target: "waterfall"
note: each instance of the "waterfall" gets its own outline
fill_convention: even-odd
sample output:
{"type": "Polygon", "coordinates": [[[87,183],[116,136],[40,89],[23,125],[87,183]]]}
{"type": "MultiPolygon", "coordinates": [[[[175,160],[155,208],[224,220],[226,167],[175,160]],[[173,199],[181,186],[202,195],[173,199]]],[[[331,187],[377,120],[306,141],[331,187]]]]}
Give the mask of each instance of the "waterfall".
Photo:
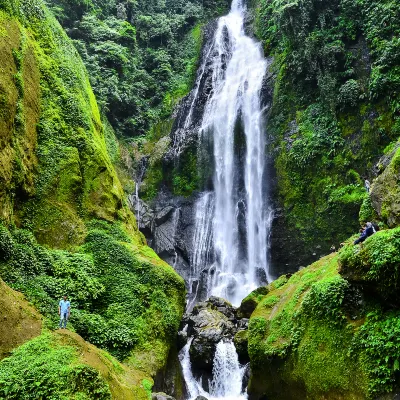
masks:
{"type": "MultiPolygon", "coordinates": [[[[273,214],[271,208],[267,203],[267,189],[265,179],[265,133],[263,116],[264,110],[260,101],[263,82],[269,63],[263,56],[261,45],[245,34],[244,26],[245,8],[241,0],[234,0],[229,15],[219,18],[217,28],[210,48],[207,52],[207,62],[212,64],[212,90],[206,103],[200,133],[200,143],[212,141],[214,163],[213,194],[207,193],[199,200],[196,209],[194,244],[194,255],[191,268],[194,276],[198,277],[199,271],[207,268],[209,286],[207,290],[209,294],[226,298],[234,304],[239,304],[242,298],[267,280],[271,281],[268,264],[269,233],[273,214]],[[238,156],[237,143],[240,133],[245,141],[245,155],[238,156]],[[205,210],[202,201],[212,201],[212,206],[205,210]],[[212,231],[210,233],[210,218],[213,214],[212,231]],[[201,217],[197,216],[198,209],[203,213],[201,217]]],[[[203,76],[205,59],[199,77],[203,76]]],[[[191,118],[192,108],[187,117],[191,118]]]]}
{"type": "Polygon", "coordinates": [[[212,224],[212,216],[214,212],[214,200],[213,193],[209,192],[205,192],[197,201],[195,207],[195,229],[193,243],[194,241],[194,249],[191,261],[191,272],[193,276],[198,276],[202,267],[209,264],[211,259],[211,247],[213,239],[212,224]]]}
{"type": "Polygon", "coordinates": [[[242,382],[246,367],[242,367],[239,363],[238,358],[234,344],[230,341],[221,341],[217,344],[213,370],[212,376],[212,380],[209,384],[210,389],[209,393],[204,390],[200,381],[196,380],[192,373],[190,361],[190,356],[189,352],[192,339],[190,339],[180,353],[179,356],[185,381],[187,386],[189,396],[189,400],[194,400],[197,396],[201,395],[205,397],[209,400],[247,400],[247,394],[242,392],[242,382]]]}

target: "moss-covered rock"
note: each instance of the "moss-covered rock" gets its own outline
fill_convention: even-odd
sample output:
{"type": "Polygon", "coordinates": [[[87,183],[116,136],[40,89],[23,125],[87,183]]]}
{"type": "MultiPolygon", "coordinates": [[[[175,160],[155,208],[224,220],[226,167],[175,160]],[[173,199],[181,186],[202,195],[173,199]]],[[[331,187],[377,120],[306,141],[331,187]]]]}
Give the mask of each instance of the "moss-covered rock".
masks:
{"type": "Polygon", "coordinates": [[[240,330],[235,334],[234,339],[234,343],[237,353],[239,357],[239,361],[243,364],[247,363],[249,361],[248,350],[248,330],[240,330]]]}
{"type": "MultiPolygon", "coordinates": [[[[146,245],[139,232],[114,166],[118,161],[118,146],[110,125],[103,123],[85,68],[71,41],[41,0],[19,1],[0,1],[0,164],[0,222],[0,272],[0,276],[15,289],[22,291],[46,318],[46,327],[55,328],[57,317],[57,300],[65,291],[69,294],[73,309],[70,326],[92,343],[107,350],[128,364],[128,386],[141,393],[133,398],[148,398],[152,384],[151,378],[165,363],[183,313],[185,292],[183,280],[146,245]]],[[[99,396],[111,396],[107,386],[86,368],[77,378],[72,367],[80,345],[76,337],[69,345],[71,368],[63,371],[73,386],[82,379],[88,388],[86,377],[100,384],[92,390],[100,390],[99,396]]],[[[32,356],[42,344],[45,353],[62,340],[51,334],[47,339],[39,340],[12,356],[4,365],[4,376],[22,367],[25,350],[32,356]]],[[[58,371],[57,358],[48,358],[48,368],[40,379],[48,379],[54,360],[54,371],[58,371]]],[[[92,395],[82,391],[82,398],[92,395]]],[[[120,394],[114,398],[131,398],[120,394]]],[[[21,373],[18,379],[25,379],[21,373]]]]}
{"type": "Polygon", "coordinates": [[[0,326],[0,359],[9,356],[12,350],[29,340],[41,334],[42,325],[42,316],[24,298],[21,294],[13,290],[0,279],[0,317],[2,322],[0,326]]]}
{"type": "Polygon", "coordinates": [[[371,202],[379,217],[386,225],[392,228],[400,224],[400,190],[399,186],[400,174],[400,149],[396,149],[391,155],[391,160],[389,164],[374,182],[371,191],[371,202]]]}
{"type": "Polygon", "coordinates": [[[384,230],[378,232],[369,238],[360,246],[349,243],[341,250],[339,258],[340,274],[351,282],[366,285],[372,291],[378,294],[387,301],[395,303],[400,301],[399,286],[400,288],[400,228],[396,228],[392,230],[384,230]]]}
{"type": "Polygon", "coordinates": [[[242,300],[241,304],[238,310],[238,315],[243,318],[250,318],[251,315],[256,308],[259,302],[264,296],[268,294],[268,290],[269,291],[267,287],[260,287],[255,290],[249,294],[246,298],[242,300]]]}
{"type": "Polygon", "coordinates": [[[248,347],[252,372],[249,388],[250,398],[258,399],[265,395],[270,399],[371,399],[395,391],[399,383],[398,377],[400,350],[397,339],[400,333],[399,310],[395,308],[389,309],[370,289],[372,284],[383,298],[386,289],[389,298],[394,299],[397,282],[397,255],[396,244],[398,229],[379,232],[370,238],[360,247],[348,243],[339,254],[335,253],[300,271],[276,286],[270,285],[269,292],[259,303],[250,320],[248,335],[248,347]]]}
{"type": "Polygon", "coordinates": [[[358,355],[350,353],[353,337],[360,320],[348,322],[343,307],[348,289],[348,283],[337,274],[337,255],[331,255],[292,276],[286,283],[270,291],[258,305],[250,319],[248,340],[252,371],[249,392],[256,399],[265,394],[270,399],[292,399],[301,398],[318,399],[322,398],[333,399],[365,399],[366,387],[366,375],[358,363],[358,355]]]}
{"type": "Polygon", "coordinates": [[[135,374],[111,356],[86,342],[76,334],[68,331],[60,331],[53,334],[46,332],[14,350],[11,356],[0,362],[0,395],[4,398],[18,398],[33,399],[41,397],[65,399],[77,398],[82,399],[115,399],[148,400],[148,394],[143,385],[144,374],[135,374]]]}

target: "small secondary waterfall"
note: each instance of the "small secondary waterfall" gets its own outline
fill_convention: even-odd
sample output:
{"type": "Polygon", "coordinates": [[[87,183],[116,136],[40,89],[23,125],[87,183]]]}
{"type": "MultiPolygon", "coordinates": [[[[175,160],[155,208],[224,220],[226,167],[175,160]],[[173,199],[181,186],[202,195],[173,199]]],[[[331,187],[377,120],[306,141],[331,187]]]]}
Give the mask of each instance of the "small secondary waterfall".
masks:
{"type": "Polygon", "coordinates": [[[204,64],[212,64],[212,90],[205,107],[200,134],[200,143],[213,143],[214,175],[213,182],[214,192],[202,194],[196,205],[195,233],[193,246],[194,252],[191,268],[193,276],[198,277],[200,269],[207,269],[209,275],[207,293],[225,298],[237,305],[249,293],[267,280],[271,282],[268,265],[269,234],[273,212],[266,201],[265,164],[265,135],[261,94],[263,82],[268,66],[268,61],[264,58],[260,44],[245,34],[244,25],[245,7],[241,0],[233,0],[230,14],[219,19],[213,41],[200,70],[199,77],[204,73],[204,64]],[[237,140],[244,141],[245,156],[238,156],[237,140]]]}
{"type": "Polygon", "coordinates": [[[247,400],[247,395],[242,390],[242,382],[246,367],[242,367],[239,363],[238,358],[234,344],[229,341],[226,342],[222,341],[217,344],[213,370],[213,375],[212,380],[209,384],[210,390],[208,392],[203,389],[201,382],[195,379],[192,373],[191,368],[189,351],[191,343],[191,339],[181,351],[179,356],[183,372],[189,395],[189,400],[194,400],[197,396],[201,395],[205,397],[209,400],[217,400],[221,399],[228,400],[247,400]]]}

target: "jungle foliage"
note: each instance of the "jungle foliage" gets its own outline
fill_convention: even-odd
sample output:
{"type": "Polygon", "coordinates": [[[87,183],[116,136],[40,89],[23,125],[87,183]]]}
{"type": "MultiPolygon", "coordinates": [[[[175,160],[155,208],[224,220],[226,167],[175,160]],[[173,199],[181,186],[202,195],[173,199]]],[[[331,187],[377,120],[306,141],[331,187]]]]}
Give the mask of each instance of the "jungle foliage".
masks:
{"type": "Polygon", "coordinates": [[[373,175],[372,168],[382,154],[387,145],[396,141],[400,135],[400,91],[400,57],[398,36],[400,32],[400,10],[396,1],[336,0],[332,1],[310,0],[295,1],[259,0],[257,4],[256,23],[258,35],[263,42],[267,53],[276,57],[272,67],[275,77],[274,100],[268,127],[273,147],[277,155],[276,167],[279,181],[279,192],[288,224],[306,246],[311,249],[317,239],[327,251],[332,243],[338,244],[357,229],[359,208],[366,198],[363,192],[363,182],[367,177],[372,181],[373,175]]]}
{"type": "Polygon", "coordinates": [[[88,70],[91,84],[102,110],[107,116],[119,136],[135,137],[145,134],[157,122],[161,119],[169,117],[178,100],[190,91],[197,66],[202,38],[200,27],[202,23],[224,12],[230,3],[226,0],[192,0],[188,1],[176,0],[160,1],[150,0],[129,0],[124,2],[113,0],[76,0],[72,1],[52,0],[48,4],[74,42],[88,70]]]}

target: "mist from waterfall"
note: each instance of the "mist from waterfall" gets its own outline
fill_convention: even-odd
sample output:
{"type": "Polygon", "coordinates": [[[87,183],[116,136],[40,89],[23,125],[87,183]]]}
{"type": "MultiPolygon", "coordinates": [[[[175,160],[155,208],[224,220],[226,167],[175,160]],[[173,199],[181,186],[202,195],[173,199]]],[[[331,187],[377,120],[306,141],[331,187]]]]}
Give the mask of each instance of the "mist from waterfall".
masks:
{"type": "Polygon", "coordinates": [[[222,297],[237,305],[249,293],[267,280],[271,282],[268,265],[269,234],[272,217],[272,211],[266,202],[265,171],[265,135],[261,94],[263,82],[268,66],[268,61],[264,58],[261,45],[246,35],[244,28],[245,7],[240,0],[234,0],[229,14],[219,19],[213,42],[200,70],[203,74],[205,63],[212,63],[212,91],[205,108],[200,134],[200,142],[212,142],[214,164],[213,193],[206,193],[197,201],[194,242],[193,244],[195,256],[191,267],[193,276],[198,276],[199,268],[206,268],[209,274],[207,294],[222,297]],[[245,156],[238,157],[237,142],[241,134],[245,143],[245,156]],[[212,234],[209,228],[211,215],[210,208],[203,207],[205,201],[212,202],[212,234]],[[204,243],[210,247],[204,249],[204,243]],[[245,225],[245,231],[240,227],[245,225]]]}

